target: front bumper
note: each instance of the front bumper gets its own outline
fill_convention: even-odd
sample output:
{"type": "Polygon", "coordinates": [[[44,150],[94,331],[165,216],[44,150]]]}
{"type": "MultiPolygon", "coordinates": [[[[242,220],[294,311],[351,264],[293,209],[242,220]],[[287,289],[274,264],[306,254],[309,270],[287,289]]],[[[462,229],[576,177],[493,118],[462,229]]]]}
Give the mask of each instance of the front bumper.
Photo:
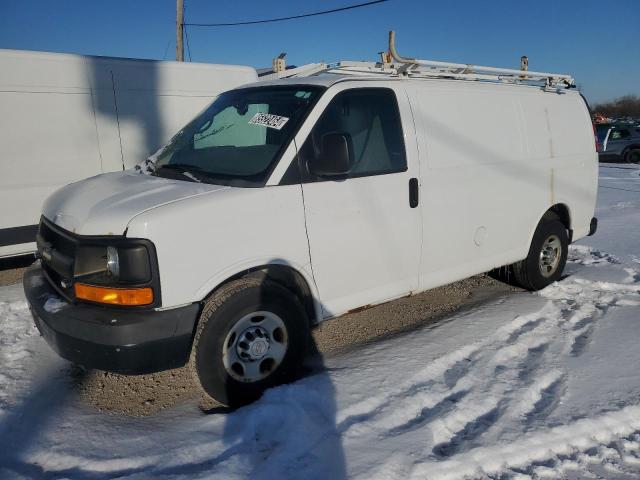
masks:
{"type": "Polygon", "coordinates": [[[26,270],[23,281],[24,289],[36,326],[49,345],[63,358],[86,367],[126,374],[150,373],[183,366],[188,360],[200,307],[197,303],[169,310],[112,308],[79,303],[68,303],[60,297],[45,277],[39,262],[26,270]]]}

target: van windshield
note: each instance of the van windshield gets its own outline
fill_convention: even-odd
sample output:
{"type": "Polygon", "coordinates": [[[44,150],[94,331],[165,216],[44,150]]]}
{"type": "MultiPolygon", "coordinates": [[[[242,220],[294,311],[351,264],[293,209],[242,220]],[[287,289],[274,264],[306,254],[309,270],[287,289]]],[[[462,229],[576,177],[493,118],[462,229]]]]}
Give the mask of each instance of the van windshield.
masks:
{"type": "Polygon", "coordinates": [[[287,86],[283,87],[261,87],[233,90],[222,94],[152,157],[155,161],[153,174],[157,176],[233,186],[264,186],[270,174],[303,120],[322,92],[322,88],[306,86],[287,86]]]}

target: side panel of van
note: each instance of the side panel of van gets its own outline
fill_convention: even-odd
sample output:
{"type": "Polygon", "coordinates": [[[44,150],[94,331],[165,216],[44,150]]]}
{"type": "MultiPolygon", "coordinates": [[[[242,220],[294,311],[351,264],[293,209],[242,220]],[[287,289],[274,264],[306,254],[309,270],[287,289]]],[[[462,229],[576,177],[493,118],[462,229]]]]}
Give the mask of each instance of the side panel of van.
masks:
{"type": "Polygon", "coordinates": [[[211,102],[212,97],[222,92],[256,80],[255,70],[249,67],[243,67],[220,65],[182,64],[174,62],[134,62],[123,60],[110,59],[103,61],[103,68],[107,68],[113,73],[113,86],[116,98],[120,134],[122,142],[122,158],[125,168],[131,168],[163,145],[195,116],[201,110],[211,102]]]}
{"type": "Polygon", "coordinates": [[[423,252],[420,289],[429,288],[526,258],[533,232],[543,213],[555,203],[565,203],[571,211],[578,208],[575,230],[582,237],[588,230],[588,222],[593,214],[595,198],[593,138],[589,138],[580,105],[585,103],[574,93],[557,94],[545,92],[538,88],[459,82],[411,82],[408,89],[419,135],[421,162],[421,192],[424,226],[423,252]]]}
{"type": "Polygon", "coordinates": [[[80,57],[38,56],[27,61],[21,54],[2,54],[1,61],[2,79],[0,83],[0,133],[2,148],[0,160],[0,256],[34,251],[33,241],[42,203],[45,198],[62,185],[94,175],[101,171],[101,157],[96,135],[96,127],[93,113],[91,89],[86,77],[84,64],[80,57]]]}

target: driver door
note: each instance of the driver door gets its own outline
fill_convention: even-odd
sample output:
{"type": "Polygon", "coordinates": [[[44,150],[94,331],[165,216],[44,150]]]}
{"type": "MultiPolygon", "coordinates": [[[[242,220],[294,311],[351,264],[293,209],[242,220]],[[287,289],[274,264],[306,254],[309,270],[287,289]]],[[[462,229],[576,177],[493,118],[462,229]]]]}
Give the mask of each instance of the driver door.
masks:
{"type": "Polygon", "coordinates": [[[326,317],[335,316],[366,305],[380,303],[409,293],[417,289],[421,250],[422,216],[416,203],[418,190],[418,159],[414,131],[403,132],[403,128],[413,130],[413,122],[404,90],[393,88],[342,88],[326,105],[319,118],[299,149],[299,160],[312,268],[326,317]],[[338,134],[347,139],[349,171],[342,175],[321,176],[314,173],[313,163],[322,155],[322,138],[328,134],[338,134]]]}

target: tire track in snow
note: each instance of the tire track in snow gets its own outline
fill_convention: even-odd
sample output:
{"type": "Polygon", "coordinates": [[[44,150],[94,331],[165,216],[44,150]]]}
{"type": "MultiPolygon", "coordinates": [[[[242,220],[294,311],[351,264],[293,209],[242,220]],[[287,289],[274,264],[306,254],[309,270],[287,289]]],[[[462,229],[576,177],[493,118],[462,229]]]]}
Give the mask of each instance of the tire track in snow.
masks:
{"type": "MultiPolygon", "coordinates": [[[[562,352],[551,351],[547,354],[539,351],[551,344],[554,339],[566,338],[571,347],[571,355],[579,355],[587,348],[598,321],[610,307],[630,305],[627,296],[640,294],[640,286],[605,282],[594,282],[577,278],[551,286],[540,294],[553,300],[557,310],[555,314],[547,312],[540,315],[546,318],[545,323],[536,322],[537,326],[532,330],[540,342],[540,349],[530,344],[529,354],[537,358],[525,361],[524,378],[531,376],[535,379],[528,393],[529,397],[539,397],[526,413],[525,426],[530,428],[532,424],[540,421],[551,413],[562,397],[564,373],[557,368],[537,381],[531,371],[542,368],[551,368],[562,359],[562,352]],[[581,296],[579,303],[573,299],[577,296],[581,296]]],[[[503,363],[513,363],[522,357],[513,351],[523,345],[518,344],[500,349],[494,354],[494,360],[503,360],[503,363]],[[511,362],[504,361],[513,353],[513,358],[511,362]]],[[[511,395],[506,388],[503,394],[508,397],[504,423],[508,424],[508,418],[514,416],[509,410],[518,410],[519,401],[516,395],[511,395]]],[[[457,432],[455,438],[458,443],[463,443],[466,439],[457,432]]],[[[464,399],[469,402],[473,402],[475,394],[470,394],[464,399]]],[[[490,393],[480,389],[478,399],[490,393]]],[[[609,258],[608,254],[600,254],[597,258],[609,258]]],[[[513,391],[518,392],[518,386],[514,382],[513,391]]],[[[492,412],[480,413],[485,417],[492,412]]],[[[473,425],[476,420],[471,419],[469,424],[473,425]]]]}
{"type": "MultiPolygon", "coordinates": [[[[541,310],[541,317],[547,317],[544,324],[539,319],[531,331],[540,336],[540,347],[545,346],[551,334],[560,338],[566,337],[572,355],[579,355],[587,347],[598,320],[605,314],[608,308],[617,306],[636,305],[635,301],[626,297],[640,294],[640,286],[632,284],[617,284],[609,282],[594,282],[577,278],[551,286],[540,294],[550,299],[557,305],[557,315],[543,315],[541,310]],[[575,297],[581,297],[579,302],[575,301],[575,297]]],[[[478,390],[478,394],[468,394],[464,400],[470,404],[466,411],[470,413],[468,423],[452,437],[448,444],[436,445],[434,453],[439,454],[459,451],[462,444],[474,438],[465,438],[465,431],[488,418],[496,424],[499,420],[494,418],[502,405],[505,424],[518,418],[527,426],[546,417],[555,407],[562,397],[564,373],[559,369],[553,369],[528,387],[523,395],[513,395],[511,399],[504,399],[509,393],[506,388],[502,397],[493,410],[489,410],[489,405],[474,412],[471,406],[476,398],[480,402],[482,397],[498,392],[478,390]],[[510,404],[504,408],[504,403],[510,404]]],[[[516,345],[501,348],[494,353],[494,361],[505,360],[511,355],[514,361],[521,357],[513,350],[520,345],[521,338],[516,345]]],[[[539,359],[539,363],[547,362],[547,367],[553,364],[554,358],[563,356],[549,353],[546,359],[539,359]]],[[[525,361],[527,376],[540,365],[531,367],[531,361],[525,361]]],[[[607,259],[608,263],[614,263],[607,254],[598,254],[597,259],[607,259]]],[[[529,348],[531,354],[540,351],[535,348],[529,348]]],[[[458,406],[462,411],[465,406],[461,402],[458,406]]],[[[436,421],[446,424],[447,418],[436,421]]],[[[455,418],[457,411],[450,414],[455,418]]],[[[434,435],[434,441],[440,439],[434,435]]],[[[513,390],[518,391],[515,384],[513,390]]]]}
{"type": "Polygon", "coordinates": [[[415,466],[409,478],[416,479],[444,480],[448,479],[497,475],[508,469],[515,469],[529,466],[533,463],[586,451],[591,448],[607,444],[615,440],[640,431],[640,406],[629,406],[619,411],[607,413],[595,418],[586,418],[561,426],[529,435],[515,442],[477,448],[443,461],[428,461],[415,466]]]}
{"type": "MultiPolygon", "coordinates": [[[[468,376],[463,380],[469,383],[468,388],[471,392],[449,414],[435,420],[429,427],[432,433],[433,453],[438,456],[448,456],[468,448],[480,436],[500,421],[502,416],[508,411],[512,392],[518,389],[522,383],[526,382],[532,373],[532,355],[543,354],[547,349],[555,330],[550,322],[536,322],[536,326],[531,329],[522,328],[523,334],[511,344],[507,344],[486,352],[478,359],[472,375],[468,376]]],[[[546,318],[550,320],[552,311],[546,306],[546,318]]]]}
{"type": "Polygon", "coordinates": [[[500,328],[486,340],[473,343],[436,359],[430,364],[392,391],[382,393],[355,404],[343,410],[338,417],[338,429],[350,436],[358,436],[373,430],[381,434],[398,430],[424,416],[425,412],[435,408],[449,398],[456,399],[464,395],[464,391],[477,386],[473,380],[477,375],[471,373],[479,358],[483,358],[486,350],[491,350],[493,345],[500,345],[509,339],[513,340],[521,335],[532,331],[530,324],[539,321],[539,315],[531,314],[518,317],[500,328]],[[466,362],[470,365],[461,369],[466,362]]]}
{"type": "Polygon", "coordinates": [[[437,359],[391,395],[375,397],[359,403],[342,412],[345,419],[339,426],[349,436],[358,436],[372,432],[382,436],[394,436],[412,429],[420,427],[435,417],[440,429],[434,435],[434,444],[445,444],[465,429],[477,431],[475,426],[479,417],[493,418],[491,414],[498,406],[500,398],[519,374],[519,369],[506,369],[506,365],[513,363],[520,368],[531,350],[543,348],[548,341],[547,337],[541,336],[538,330],[545,325],[541,321],[557,311],[550,301],[541,311],[534,314],[520,316],[500,328],[486,340],[466,346],[462,349],[437,359]],[[502,369],[509,370],[501,375],[506,378],[498,383],[498,391],[494,388],[487,401],[487,386],[482,385],[483,379],[495,377],[495,371],[502,369]],[[420,378],[420,387],[415,389],[415,381],[420,378]],[[357,420],[353,416],[354,411],[359,412],[357,420]],[[353,423],[347,423],[350,417],[353,423]]]}
{"type": "Polygon", "coordinates": [[[530,423],[529,418],[540,411],[540,403],[550,394],[557,396],[554,392],[556,387],[561,384],[565,378],[565,374],[561,369],[554,368],[535,380],[526,388],[522,391],[518,393],[513,402],[514,406],[509,412],[509,417],[514,420],[523,422],[530,423]]]}
{"type": "MultiPolygon", "coordinates": [[[[349,438],[373,433],[380,438],[398,436],[421,428],[430,432],[424,445],[424,460],[429,461],[455,458],[477,448],[480,436],[498,440],[501,433],[517,426],[526,432],[543,423],[561,401],[565,388],[566,373],[560,365],[569,355],[578,356],[588,347],[598,322],[610,307],[635,305],[640,286],[635,283],[596,282],[571,276],[539,293],[550,301],[537,312],[517,317],[485,340],[465,346],[462,353],[453,352],[438,359],[393,391],[358,403],[343,412],[345,421],[355,411],[359,416],[341,424],[342,430],[349,438]],[[547,370],[540,376],[537,372],[547,370]]],[[[589,268],[620,264],[612,255],[585,247],[576,249],[573,261],[589,268]]]]}

